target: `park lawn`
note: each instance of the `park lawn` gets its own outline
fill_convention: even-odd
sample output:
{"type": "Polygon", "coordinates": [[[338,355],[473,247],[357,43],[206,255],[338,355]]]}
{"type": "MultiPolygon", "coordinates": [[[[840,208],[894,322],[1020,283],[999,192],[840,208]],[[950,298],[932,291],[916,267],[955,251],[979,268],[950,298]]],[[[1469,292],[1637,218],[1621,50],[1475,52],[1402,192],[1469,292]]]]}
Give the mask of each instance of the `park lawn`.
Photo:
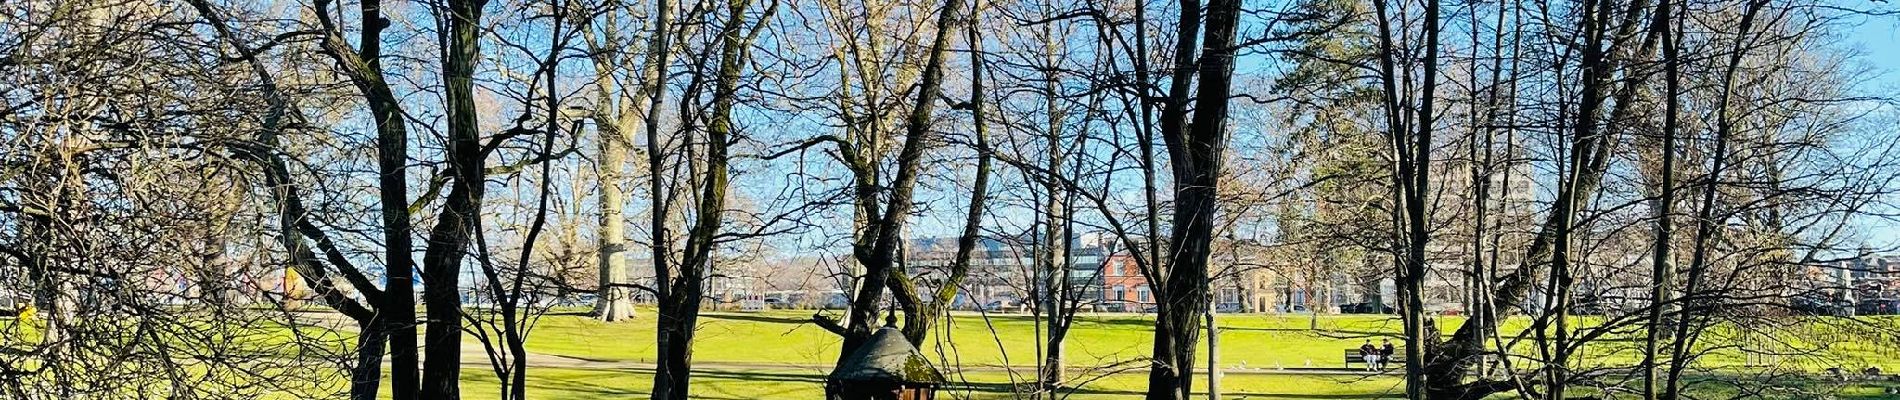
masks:
{"type": "MultiPolygon", "coordinates": [[[[1348,376],[1329,377],[1282,375],[1230,375],[1222,380],[1224,395],[1236,399],[1385,399],[1402,397],[1401,379],[1391,376],[1371,378],[1348,376]]],[[[823,397],[823,372],[806,370],[716,369],[693,371],[692,397],[698,399],[814,399],[823,397]]],[[[529,370],[528,398],[580,400],[638,398],[649,394],[652,371],[641,369],[554,369],[539,368],[529,370]]],[[[998,371],[951,376],[953,382],[940,391],[939,398],[1011,399],[1009,376],[998,371]]],[[[1095,380],[1075,389],[1068,399],[1084,400],[1139,399],[1146,388],[1146,371],[1127,371],[1104,379],[1095,380]]],[[[485,400],[498,398],[499,383],[485,370],[465,369],[463,380],[464,399],[485,400]]],[[[1195,387],[1205,389],[1203,378],[1195,387]]]]}
{"type": "MultiPolygon", "coordinates": [[[[1228,374],[1222,380],[1222,394],[1228,399],[1403,399],[1402,379],[1395,375],[1368,377],[1344,375],[1284,375],[1228,374]]],[[[788,369],[706,369],[693,371],[692,397],[698,399],[822,399],[823,371],[788,369]]],[[[644,369],[563,369],[531,368],[528,380],[528,397],[537,399],[594,400],[641,398],[648,395],[653,373],[644,369]]],[[[1776,389],[1755,393],[1755,398],[1779,400],[1836,399],[1893,399],[1884,392],[1891,382],[1863,382],[1842,384],[1822,382],[1788,382],[1776,389]]],[[[1066,400],[1129,400],[1142,398],[1146,385],[1145,370],[1128,370],[1106,377],[1096,377],[1069,391],[1066,400]]],[[[939,398],[995,400],[1012,399],[1010,377],[999,371],[950,375],[951,382],[939,391],[939,398]]],[[[499,384],[486,370],[465,369],[463,375],[463,399],[486,400],[498,398],[499,384]]],[[[1738,394],[1726,388],[1697,385],[1690,389],[1698,398],[1731,398],[1738,394]]],[[[1199,375],[1194,387],[1197,393],[1205,393],[1205,375],[1199,375]]],[[[1595,393],[1587,388],[1578,388],[1579,395],[1595,393]]],[[[1515,399],[1509,394],[1500,394],[1493,399],[1515,399]]]]}
{"type": "MultiPolygon", "coordinates": [[[[1310,320],[1304,316],[1236,315],[1223,318],[1223,364],[1254,368],[1339,367],[1344,349],[1357,347],[1364,339],[1396,338],[1401,326],[1395,318],[1359,316],[1323,316],[1318,319],[1321,331],[1308,330],[1310,320]]],[[[836,360],[839,338],[809,322],[809,311],[770,311],[757,313],[703,313],[694,348],[696,361],[712,363],[757,363],[823,365],[836,360]]],[[[528,346],[531,352],[595,360],[649,362],[655,358],[654,329],[650,319],[606,324],[575,314],[545,316],[531,334],[528,346]]],[[[957,313],[947,328],[952,334],[922,350],[936,358],[939,349],[954,363],[970,366],[1035,365],[1038,344],[1035,325],[1028,315],[984,315],[957,313]]],[[[1109,365],[1146,358],[1152,345],[1152,317],[1131,315],[1078,316],[1065,353],[1076,366],[1109,365]]]]}
{"type": "MultiPolygon", "coordinates": [[[[1300,315],[1234,314],[1220,316],[1223,367],[1263,369],[1343,366],[1343,352],[1371,339],[1375,344],[1387,338],[1399,343],[1403,326],[1394,315],[1300,315]]],[[[1878,366],[1887,371],[1900,371],[1900,339],[1876,331],[1900,329],[1900,319],[1885,317],[1860,317],[1845,325],[1841,320],[1815,320],[1796,327],[1779,327],[1764,335],[1758,327],[1716,327],[1704,332],[1704,355],[1698,364],[1707,367],[1740,367],[1750,364],[1739,348],[1754,346],[1745,341],[1802,349],[1812,355],[1783,357],[1768,362],[1815,371],[1834,366],[1878,366]],[[1841,332],[1843,326],[1863,325],[1868,332],[1841,332]]],[[[809,322],[811,311],[774,310],[754,313],[709,312],[702,314],[694,349],[696,362],[827,365],[836,360],[839,338],[809,322]]],[[[1034,366],[1038,352],[1037,328],[1029,315],[956,313],[923,350],[928,355],[961,366],[1034,366]]],[[[595,360],[649,362],[655,358],[654,331],[650,318],[609,324],[572,314],[544,316],[531,335],[528,346],[531,352],[595,360]]],[[[1066,346],[1069,365],[1083,369],[1137,361],[1147,356],[1152,345],[1152,316],[1123,314],[1078,316],[1066,346]]],[[[1580,350],[1578,369],[1601,365],[1633,365],[1641,359],[1642,333],[1634,330],[1599,338],[1580,350]]],[[[1530,328],[1531,319],[1520,317],[1505,321],[1506,341],[1530,328]]],[[[1465,321],[1462,317],[1439,317],[1440,331],[1448,335],[1465,321]]],[[[1537,351],[1536,346],[1520,342],[1514,352],[1528,356],[1537,351]]],[[[1574,317],[1572,327],[1601,323],[1592,317],[1574,317]]]]}
{"type": "MultiPolygon", "coordinates": [[[[289,325],[278,320],[265,318],[211,320],[200,316],[181,315],[160,321],[132,319],[94,319],[85,326],[89,339],[103,343],[108,337],[116,347],[141,349],[148,352],[160,348],[178,358],[217,358],[229,360],[248,360],[278,358],[332,357],[345,350],[355,337],[354,333],[326,326],[304,323],[289,325]]],[[[19,354],[29,354],[44,341],[44,322],[36,319],[23,321],[14,317],[0,317],[0,349],[19,354]]]]}

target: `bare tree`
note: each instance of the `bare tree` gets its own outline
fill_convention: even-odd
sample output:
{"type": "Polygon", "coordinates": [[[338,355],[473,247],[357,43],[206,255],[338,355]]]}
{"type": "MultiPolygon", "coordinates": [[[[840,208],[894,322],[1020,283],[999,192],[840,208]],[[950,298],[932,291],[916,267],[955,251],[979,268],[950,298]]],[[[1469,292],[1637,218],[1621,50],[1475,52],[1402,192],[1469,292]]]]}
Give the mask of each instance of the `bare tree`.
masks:
{"type": "MultiPolygon", "coordinates": [[[[924,50],[916,98],[903,121],[902,143],[894,162],[896,170],[889,183],[881,183],[883,155],[877,148],[888,139],[871,121],[849,139],[827,136],[806,142],[802,147],[824,143],[834,143],[853,179],[852,203],[857,217],[863,222],[853,235],[853,261],[864,270],[851,301],[850,313],[842,323],[824,315],[814,315],[814,322],[842,336],[841,361],[869,339],[887,286],[893,294],[910,293],[895,296],[904,312],[906,338],[920,344],[924,332],[927,305],[909,301],[917,299],[915,285],[897,263],[902,231],[912,211],[920,164],[931,146],[929,135],[938,99],[943,93],[944,67],[951,38],[962,19],[957,17],[964,7],[960,0],[949,0],[937,9],[930,43],[924,50]]],[[[872,67],[861,58],[853,68],[872,67]]]]}

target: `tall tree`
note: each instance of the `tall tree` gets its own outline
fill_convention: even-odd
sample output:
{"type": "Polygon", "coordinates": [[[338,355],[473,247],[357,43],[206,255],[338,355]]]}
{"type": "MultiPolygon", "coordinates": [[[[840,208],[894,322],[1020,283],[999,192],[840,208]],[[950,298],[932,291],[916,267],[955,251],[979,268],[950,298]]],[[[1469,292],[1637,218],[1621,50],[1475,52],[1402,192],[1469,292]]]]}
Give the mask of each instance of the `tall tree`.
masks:
{"type": "Polygon", "coordinates": [[[1660,38],[1665,64],[1665,112],[1662,133],[1659,194],[1654,204],[1656,218],[1651,273],[1653,283],[1647,320],[1643,364],[1644,399],[1649,400],[1660,400],[1664,394],[1659,387],[1660,342],[1663,338],[1665,315],[1672,292],[1674,265],[1672,261],[1674,207],[1676,202],[1675,171],[1678,122],[1681,98],[1681,65],[1679,41],[1680,17],[1676,17],[1675,0],[1659,0],[1658,10],[1650,29],[1660,38]]]}
{"type": "Polygon", "coordinates": [[[966,39],[970,46],[969,59],[971,72],[970,101],[958,108],[967,108],[972,116],[972,142],[977,159],[967,209],[962,228],[957,238],[955,253],[945,276],[929,299],[920,298],[914,284],[898,283],[893,293],[901,306],[908,304],[906,322],[902,329],[906,338],[920,346],[935,322],[948,315],[951,306],[959,295],[962,283],[968,277],[973,256],[982,238],[982,224],[990,199],[990,177],[994,155],[989,139],[989,123],[986,108],[987,98],[984,55],[981,28],[978,24],[982,9],[980,2],[971,2],[968,21],[965,25],[966,39]]]}
{"type": "MultiPolygon", "coordinates": [[[[322,49],[358,89],[370,109],[377,133],[378,195],[380,201],[384,251],[384,283],[380,291],[358,282],[356,290],[379,303],[371,321],[361,322],[366,336],[372,339],[358,345],[381,346],[380,335],[387,335],[391,360],[391,397],[396,400],[414,399],[421,391],[420,363],[415,310],[414,278],[416,274],[407,172],[409,134],[403,105],[390,86],[382,66],[382,33],[390,24],[380,0],[362,1],[359,8],[358,48],[353,48],[343,36],[345,29],[330,13],[332,0],[316,0],[313,8],[323,29],[322,49]]],[[[358,358],[359,368],[368,363],[380,363],[380,349],[358,349],[365,355],[358,358]]],[[[340,253],[327,250],[334,268],[342,268],[346,259],[340,253]]],[[[312,223],[301,234],[318,237],[312,223]]],[[[286,221],[298,221],[305,216],[285,214],[286,221]]],[[[328,238],[312,238],[323,247],[328,238]]],[[[295,197],[287,196],[279,201],[298,202],[295,197]]],[[[299,250],[292,247],[285,250],[295,253],[299,250]]],[[[310,274],[305,277],[319,277],[323,274],[310,274]]]]}
{"type": "Polygon", "coordinates": [[[1423,82],[1416,90],[1399,91],[1401,78],[1398,74],[1412,74],[1394,70],[1396,52],[1388,1],[1375,0],[1380,30],[1380,61],[1387,119],[1386,130],[1393,144],[1395,183],[1401,197],[1394,203],[1402,206],[1403,229],[1395,227],[1394,232],[1402,232],[1403,259],[1399,273],[1406,347],[1406,391],[1408,399],[1425,400],[1426,383],[1422,368],[1427,335],[1436,336],[1436,331],[1427,329],[1423,300],[1428,261],[1427,254],[1431,239],[1431,172],[1433,133],[1435,129],[1440,26],[1438,0],[1428,0],[1423,3],[1424,15],[1421,23],[1424,58],[1419,66],[1423,82]],[[1401,113],[1416,108],[1416,118],[1409,121],[1401,113]],[[1417,99],[1398,100],[1417,92],[1417,99]]]}
{"type": "Polygon", "coordinates": [[[1213,0],[1206,5],[1205,20],[1198,0],[1182,0],[1176,33],[1172,75],[1159,120],[1174,182],[1175,204],[1169,238],[1165,273],[1156,275],[1157,317],[1147,397],[1151,400],[1185,400],[1191,397],[1194,357],[1199,335],[1198,317],[1208,301],[1209,259],[1218,204],[1219,184],[1227,137],[1226,127],[1241,2],[1236,0],[1213,0]]]}
{"type": "MultiPolygon", "coordinates": [[[[683,400],[689,398],[693,340],[696,332],[699,310],[706,295],[705,284],[714,267],[714,259],[719,252],[721,230],[727,205],[730,174],[730,149],[735,140],[734,113],[743,72],[751,62],[752,44],[775,13],[779,3],[772,0],[756,21],[748,21],[752,0],[731,0],[726,2],[725,20],[717,34],[719,54],[711,78],[710,107],[705,111],[703,160],[686,160],[704,166],[690,183],[699,200],[692,211],[693,217],[677,271],[680,273],[669,280],[655,281],[660,286],[658,321],[659,326],[658,347],[662,352],[657,360],[652,394],[655,400],[683,400]]],[[[685,97],[688,101],[696,97],[703,77],[696,73],[685,97]]],[[[685,134],[692,135],[703,129],[690,117],[684,117],[685,134]]],[[[662,176],[656,173],[649,177],[657,181],[662,176]]],[[[657,232],[664,226],[654,226],[657,232]]]]}
{"type": "MultiPolygon", "coordinates": [[[[643,61],[637,64],[638,76],[631,79],[622,76],[623,70],[635,65],[631,51],[625,51],[627,37],[621,33],[622,17],[629,7],[617,0],[604,3],[600,14],[587,28],[586,38],[594,73],[594,102],[593,119],[595,123],[597,152],[595,180],[599,191],[597,237],[598,257],[594,317],[610,323],[634,317],[632,288],[625,258],[627,243],[624,217],[627,158],[634,134],[642,129],[643,115],[650,112],[645,106],[651,91],[660,90],[659,73],[664,68],[659,59],[670,50],[666,40],[672,11],[663,6],[656,9],[658,23],[652,26],[643,61]]],[[[668,1],[658,0],[663,5],[668,1]]]]}
{"type": "MultiPolygon", "coordinates": [[[[1550,273],[1545,283],[1554,289],[1566,291],[1575,280],[1570,267],[1577,214],[1602,185],[1611,160],[1616,135],[1629,129],[1619,123],[1628,121],[1639,106],[1634,99],[1644,79],[1613,79],[1621,73],[1633,75],[1632,68],[1653,57],[1654,36],[1640,34],[1650,7],[1646,0],[1634,0],[1618,9],[1613,0],[1586,0],[1573,9],[1578,33],[1573,39],[1580,49],[1576,71],[1577,99],[1563,101],[1560,142],[1565,143],[1555,199],[1526,249],[1516,270],[1492,278],[1488,309],[1502,315],[1523,305],[1546,267],[1550,273]]],[[[1484,339],[1497,336],[1497,323],[1464,324],[1443,344],[1428,334],[1427,354],[1421,359],[1429,399],[1473,399],[1522,386],[1517,379],[1466,381],[1468,371],[1480,361],[1484,339]]],[[[1539,324],[1566,325],[1565,318],[1554,318],[1555,312],[1564,312],[1568,307],[1555,304],[1539,324]]],[[[1542,370],[1546,383],[1568,379],[1561,367],[1542,370]]],[[[1561,366],[1573,347],[1553,345],[1557,355],[1550,361],[1561,366]]],[[[1567,325],[1537,332],[1555,332],[1559,335],[1546,343],[1569,341],[1567,325]]],[[[1569,293],[1552,292],[1548,303],[1568,302],[1569,293]]]]}
{"type": "Polygon", "coordinates": [[[1670,346],[1670,359],[1660,398],[1672,400],[1682,397],[1682,379],[1689,362],[1695,358],[1690,347],[1700,335],[1691,333],[1691,328],[1701,319],[1694,315],[1712,303],[1709,293],[1705,293],[1704,281],[1710,277],[1713,263],[1712,244],[1723,231],[1716,216],[1718,192],[1722,190],[1721,181],[1733,163],[1731,151],[1739,118],[1736,114],[1737,80],[1755,37],[1757,19],[1769,4],[1768,0],[1746,0],[1742,13],[1718,81],[1718,91],[1715,101],[1716,112],[1712,136],[1714,149],[1709,158],[1710,165],[1698,185],[1700,190],[1687,274],[1683,289],[1683,313],[1675,319],[1670,346]]]}
{"type": "MultiPolygon", "coordinates": [[[[930,131],[938,98],[942,97],[944,66],[951,35],[963,21],[957,17],[964,6],[962,0],[946,0],[937,11],[930,45],[924,50],[921,76],[917,83],[916,96],[903,121],[902,143],[894,163],[897,169],[887,186],[879,184],[881,155],[865,148],[885,139],[874,133],[865,137],[866,142],[827,137],[811,140],[807,144],[836,143],[853,178],[853,202],[862,224],[853,237],[853,259],[864,273],[853,296],[848,318],[843,324],[822,315],[814,316],[814,322],[844,337],[839,360],[853,353],[869,339],[887,287],[894,293],[915,293],[915,286],[898,264],[897,253],[903,239],[901,234],[913,209],[920,164],[930,146],[930,131]]],[[[904,310],[904,327],[922,327],[924,304],[910,302],[916,297],[898,295],[899,307],[904,310]]],[[[905,335],[914,343],[921,343],[923,331],[912,328],[905,335]]]]}
{"type": "Polygon", "coordinates": [[[423,339],[427,342],[420,398],[454,400],[460,398],[461,342],[461,265],[481,216],[482,200],[485,189],[486,159],[474,96],[475,65],[480,52],[481,20],[486,0],[451,0],[438,18],[444,19],[448,30],[443,37],[449,40],[441,61],[447,124],[447,164],[453,182],[444,200],[443,210],[428,234],[428,249],[424,252],[422,275],[425,280],[423,299],[430,320],[423,339]]]}

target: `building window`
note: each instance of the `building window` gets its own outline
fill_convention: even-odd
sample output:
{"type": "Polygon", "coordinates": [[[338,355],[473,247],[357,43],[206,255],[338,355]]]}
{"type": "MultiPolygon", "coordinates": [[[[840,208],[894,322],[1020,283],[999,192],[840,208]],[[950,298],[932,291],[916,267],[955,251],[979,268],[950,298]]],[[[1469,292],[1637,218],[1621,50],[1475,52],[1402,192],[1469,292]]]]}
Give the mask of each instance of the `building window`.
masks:
{"type": "Polygon", "coordinates": [[[1145,303],[1150,301],[1150,293],[1149,289],[1146,285],[1142,285],[1137,287],[1137,293],[1138,301],[1145,303]]]}
{"type": "Polygon", "coordinates": [[[1113,296],[1112,300],[1119,301],[1124,301],[1127,299],[1126,294],[1126,286],[1118,285],[1113,288],[1113,296]]]}

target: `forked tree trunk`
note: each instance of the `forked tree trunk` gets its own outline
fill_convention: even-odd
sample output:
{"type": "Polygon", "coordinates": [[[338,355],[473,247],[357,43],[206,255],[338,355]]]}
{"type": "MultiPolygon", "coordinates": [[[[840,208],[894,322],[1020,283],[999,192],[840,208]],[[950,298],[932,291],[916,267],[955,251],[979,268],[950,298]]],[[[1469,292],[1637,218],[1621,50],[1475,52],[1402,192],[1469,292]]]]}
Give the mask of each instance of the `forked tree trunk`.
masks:
{"type": "Polygon", "coordinates": [[[1214,226],[1214,214],[1218,212],[1218,189],[1227,137],[1225,132],[1240,4],[1239,0],[1215,0],[1207,4],[1204,34],[1199,2],[1191,0],[1183,1],[1177,34],[1175,68],[1168,100],[1161,117],[1161,133],[1169,152],[1176,195],[1165,273],[1160,273],[1153,358],[1147,400],[1186,400],[1191,397],[1195,351],[1201,326],[1197,320],[1208,302],[1208,265],[1214,226]],[[1190,122],[1188,109],[1190,84],[1194,83],[1194,108],[1190,122]],[[1196,46],[1197,33],[1205,35],[1205,45],[1196,46]],[[1197,49],[1208,50],[1197,58],[1197,49]]]}
{"type": "Polygon", "coordinates": [[[690,398],[691,365],[698,313],[704,297],[704,282],[712,268],[718,245],[716,239],[722,225],[729,183],[729,147],[732,142],[732,116],[742,71],[749,62],[751,43],[776,9],[777,2],[765,11],[758,26],[747,26],[746,12],[751,0],[734,0],[727,3],[727,20],[720,34],[721,52],[713,88],[713,102],[708,118],[705,159],[693,224],[690,228],[679,270],[681,275],[674,281],[658,283],[670,286],[659,313],[660,334],[658,338],[661,349],[652,394],[656,400],[685,400],[690,398]]]}
{"type": "MultiPolygon", "coordinates": [[[[838,362],[842,361],[870,338],[886,287],[897,287],[899,291],[911,286],[896,263],[901,232],[913,208],[914,192],[927,143],[933,111],[942,92],[943,65],[951,34],[957,26],[957,13],[962,6],[962,0],[946,0],[936,17],[934,38],[927,52],[915,102],[906,116],[902,144],[896,159],[897,172],[888,186],[889,197],[880,211],[875,169],[875,160],[848,161],[857,185],[856,202],[866,221],[853,246],[853,257],[863,269],[864,275],[854,296],[848,319],[842,327],[827,319],[816,320],[843,337],[838,362]]],[[[907,311],[907,320],[916,321],[918,316],[907,311]]],[[[844,149],[841,153],[852,154],[854,149],[844,149]]]]}
{"type": "MultiPolygon", "coordinates": [[[[969,23],[965,27],[966,38],[972,49],[970,53],[971,77],[971,99],[968,105],[972,115],[974,143],[977,159],[974,180],[962,231],[958,237],[956,251],[948,272],[930,301],[924,301],[917,292],[915,286],[903,284],[890,285],[894,291],[893,296],[906,312],[905,323],[901,330],[909,342],[920,347],[925,345],[924,340],[936,322],[946,314],[959,294],[961,284],[968,276],[972,255],[981,240],[981,225],[988,201],[989,177],[994,157],[988,141],[988,128],[985,104],[983,45],[978,26],[974,23],[978,18],[980,5],[972,3],[969,23]]],[[[909,281],[906,277],[893,280],[909,281]]]]}
{"type": "Polygon", "coordinates": [[[448,144],[447,154],[453,182],[441,213],[429,233],[429,244],[423,258],[424,294],[429,321],[425,333],[427,355],[424,360],[422,398],[432,400],[457,400],[460,395],[462,316],[460,281],[461,263],[481,214],[481,203],[485,189],[485,161],[474,95],[474,69],[479,49],[480,21],[486,0],[451,0],[447,6],[448,46],[443,60],[448,144]]]}

